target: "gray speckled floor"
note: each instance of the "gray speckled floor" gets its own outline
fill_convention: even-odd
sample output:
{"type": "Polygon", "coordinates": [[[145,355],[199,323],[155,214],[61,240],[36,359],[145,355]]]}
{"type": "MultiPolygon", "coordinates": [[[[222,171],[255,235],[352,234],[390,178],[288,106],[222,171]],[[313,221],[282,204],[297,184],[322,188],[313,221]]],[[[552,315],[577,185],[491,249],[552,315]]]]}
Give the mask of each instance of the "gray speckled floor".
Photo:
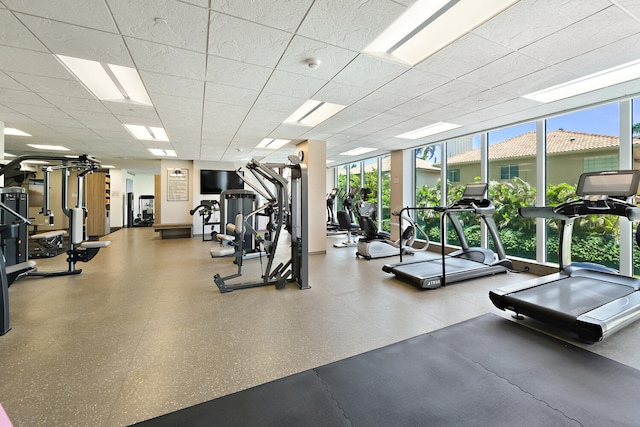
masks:
{"type": "MultiPolygon", "coordinates": [[[[85,271],[77,276],[22,279],[9,288],[12,330],[0,339],[0,402],[16,426],[116,426],[130,424],[428,332],[490,311],[505,315],[491,305],[487,292],[499,283],[526,280],[526,275],[507,274],[465,282],[426,292],[400,282],[380,270],[383,264],[397,259],[355,260],[355,248],[334,249],[331,245],[342,237],[328,237],[327,254],[310,257],[310,290],[299,291],[293,284],[280,292],[268,286],[220,295],[212,280],[214,273],[231,274],[236,268],[231,259],[210,259],[208,249],[213,242],[202,242],[199,236],[189,239],[160,240],[151,228],[122,229],[108,236],[113,245],[88,263],[78,265],[85,271]]],[[[588,349],[636,367],[640,325],[634,325],[588,349]]],[[[37,261],[40,270],[47,271],[66,269],[65,256],[37,261]]],[[[244,278],[248,280],[260,277],[260,260],[245,260],[244,278]]]]}

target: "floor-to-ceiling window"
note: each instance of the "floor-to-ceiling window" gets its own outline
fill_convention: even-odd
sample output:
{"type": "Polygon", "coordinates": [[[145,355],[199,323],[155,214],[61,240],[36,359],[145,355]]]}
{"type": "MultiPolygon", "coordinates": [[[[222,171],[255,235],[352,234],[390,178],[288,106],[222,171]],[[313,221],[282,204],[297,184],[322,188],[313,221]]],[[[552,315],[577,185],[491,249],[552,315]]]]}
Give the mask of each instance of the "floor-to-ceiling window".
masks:
{"type": "Polygon", "coordinates": [[[381,228],[385,231],[390,232],[392,219],[391,214],[391,155],[386,155],[381,157],[381,169],[380,190],[381,198],[380,196],[381,212],[381,228]]]}
{"type": "MultiPolygon", "coordinates": [[[[421,208],[430,207],[441,206],[444,202],[441,192],[441,165],[442,159],[441,144],[423,146],[414,150],[415,189],[415,207],[421,208]]],[[[422,227],[429,236],[429,241],[440,242],[440,225],[439,214],[432,210],[418,210],[411,213],[421,229],[422,227]]]]}
{"type": "MultiPolygon", "coordinates": [[[[498,229],[498,234],[507,255],[530,259],[536,259],[536,236],[535,219],[526,219],[520,216],[518,209],[522,207],[535,205],[536,189],[536,165],[537,145],[536,126],[535,121],[520,125],[489,132],[487,137],[488,145],[488,168],[489,186],[488,197],[495,206],[494,221],[498,229]]],[[[494,243],[490,240],[490,246],[494,243]]]]}
{"type": "MultiPolygon", "coordinates": [[[[580,176],[583,172],[605,171],[618,169],[619,147],[619,107],[617,103],[576,112],[548,119],[546,123],[546,159],[547,179],[546,197],[547,205],[557,205],[576,198],[575,190],[580,176]]],[[[620,252],[619,237],[619,217],[610,215],[592,215],[576,220],[573,228],[572,251],[572,261],[588,261],[619,269],[620,252]]],[[[560,225],[558,221],[548,221],[547,236],[547,261],[558,262],[558,238],[560,225]]]]}
{"type": "MultiPolygon", "coordinates": [[[[480,135],[476,135],[472,137],[466,137],[446,141],[447,183],[447,206],[461,198],[467,184],[480,181],[481,173],[480,159],[481,155],[480,150],[480,135]]],[[[481,242],[481,221],[479,217],[472,213],[465,212],[457,215],[462,225],[467,242],[470,246],[480,246],[481,242]]],[[[449,227],[447,231],[447,244],[460,246],[460,242],[453,228],[449,227]]]]}
{"type": "MultiPolygon", "coordinates": [[[[637,98],[632,100],[632,149],[633,169],[640,169],[640,99],[637,98]]],[[[633,241],[633,274],[640,277],[640,252],[639,241],[633,241]]],[[[638,223],[634,223],[633,228],[634,232],[637,232],[638,223]]],[[[636,203],[640,203],[640,198],[636,196],[636,203]]]]}

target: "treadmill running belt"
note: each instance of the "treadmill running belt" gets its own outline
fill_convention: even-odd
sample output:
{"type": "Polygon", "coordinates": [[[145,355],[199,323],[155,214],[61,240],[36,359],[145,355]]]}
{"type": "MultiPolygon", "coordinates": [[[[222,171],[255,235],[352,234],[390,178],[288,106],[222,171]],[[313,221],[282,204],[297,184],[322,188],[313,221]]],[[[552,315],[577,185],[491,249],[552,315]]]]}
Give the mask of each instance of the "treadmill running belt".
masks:
{"type": "Polygon", "coordinates": [[[514,300],[535,306],[543,307],[548,311],[561,313],[574,318],[614,300],[618,299],[634,292],[633,288],[616,283],[584,277],[570,277],[520,291],[507,296],[507,300],[514,300]]]}
{"type": "MultiPolygon", "coordinates": [[[[393,274],[401,274],[404,276],[410,276],[421,279],[432,277],[438,277],[442,276],[442,263],[441,259],[436,259],[428,261],[416,263],[402,264],[395,266],[393,270],[393,274]]],[[[486,264],[462,258],[450,257],[446,259],[445,271],[446,275],[464,270],[468,270],[479,269],[487,266],[486,264]]]]}

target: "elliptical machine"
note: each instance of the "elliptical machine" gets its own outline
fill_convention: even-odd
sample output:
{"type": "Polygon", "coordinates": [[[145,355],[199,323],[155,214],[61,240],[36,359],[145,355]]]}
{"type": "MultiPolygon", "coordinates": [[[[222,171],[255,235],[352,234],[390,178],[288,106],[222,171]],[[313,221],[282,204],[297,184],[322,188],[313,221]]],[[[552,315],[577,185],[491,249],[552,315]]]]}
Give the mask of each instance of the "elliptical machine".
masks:
{"type": "Polygon", "coordinates": [[[401,230],[401,235],[399,239],[394,241],[390,239],[390,234],[386,232],[378,230],[375,221],[367,216],[362,216],[361,221],[365,235],[358,241],[356,255],[357,259],[361,257],[367,260],[393,256],[401,254],[410,255],[427,250],[429,245],[429,238],[425,231],[408,215],[393,211],[392,215],[398,217],[402,216],[402,220],[407,222],[408,225],[401,230]],[[417,235],[417,230],[424,236],[425,242],[424,246],[419,249],[413,248],[417,235]]]}

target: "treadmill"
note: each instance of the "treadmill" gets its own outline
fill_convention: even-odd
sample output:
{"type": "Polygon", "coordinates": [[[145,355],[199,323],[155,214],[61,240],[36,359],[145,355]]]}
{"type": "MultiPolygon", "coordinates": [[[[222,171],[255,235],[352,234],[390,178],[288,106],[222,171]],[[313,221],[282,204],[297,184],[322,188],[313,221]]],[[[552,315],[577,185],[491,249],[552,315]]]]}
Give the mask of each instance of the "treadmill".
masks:
{"type": "Polygon", "coordinates": [[[594,263],[571,263],[571,239],[574,220],[585,215],[616,215],[634,221],[640,221],[640,208],[627,202],[628,198],[636,195],[640,178],[640,171],[634,170],[620,171],[585,173],[581,175],[576,192],[580,199],[564,203],[555,207],[529,207],[520,209],[520,215],[529,218],[542,218],[560,220],[562,225],[559,246],[560,267],[559,272],[521,283],[502,287],[490,291],[490,299],[497,308],[515,312],[515,317],[521,320],[522,314],[576,334],[579,340],[588,343],[597,342],[640,318],[640,279],[619,274],[616,270],[594,263]]]}
{"type": "Polygon", "coordinates": [[[448,218],[460,242],[461,249],[445,256],[445,245],[441,243],[441,257],[434,259],[383,265],[382,271],[394,274],[397,278],[424,289],[433,289],[457,282],[506,272],[512,268],[512,262],[507,258],[500,240],[493,217],[496,208],[485,196],[487,189],[487,183],[475,183],[467,185],[461,199],[449,206],[443,207],[415,208],[404,208],[411,210],[420,210],[431,209],[440,213],[440,228],[441,242],[445,242],[445,223],[448,218]],[[463,212],[471,212],[479,215],[486,225],[497,252],[487,248],[469,247],[462,225],[457,216],[463,212]]]}

